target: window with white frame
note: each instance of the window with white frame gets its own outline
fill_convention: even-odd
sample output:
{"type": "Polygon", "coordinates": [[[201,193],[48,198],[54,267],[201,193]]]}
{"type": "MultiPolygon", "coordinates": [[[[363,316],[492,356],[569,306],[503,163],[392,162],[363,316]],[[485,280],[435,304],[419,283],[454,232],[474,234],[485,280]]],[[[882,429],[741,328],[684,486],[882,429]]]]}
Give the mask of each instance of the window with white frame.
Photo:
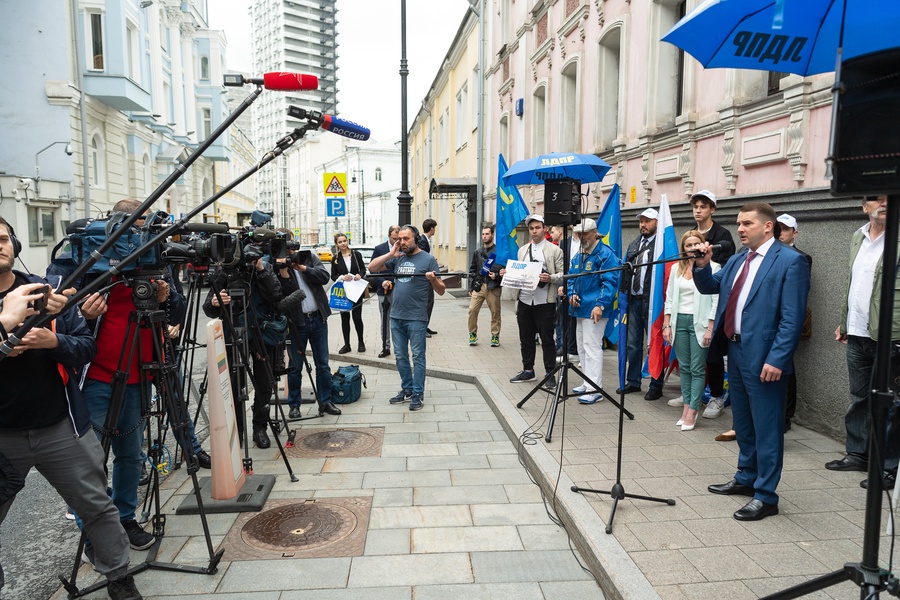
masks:
{"type": "Polygon", "coordinates": [[[605,149],[611,149],[619,131],[620,115],[619,104],[621,80],[620,75],[621,47],[621,28],[616,27],[601,39],[599,44],[598,85],[599,102],[597,104],[597,145],[605,149]]]}
{"type": "Polygon", "coordinates": [[[103,71],[105,67],[104,40],[104,13],[91,11],[86,13],[88,34],[87,41],[89,45],[88,54],[88,70],[97,71],[103,71]]]}
{"type": "Polygon", "coordinates": [[[171,84],[167,81],[163,81],[163,96],[160,103],[160,112],[163,124],[171,122],[173,113],[170,109],[171,103],[171,84]]]}
{"type": "Polygon", "coordinates": [[[453,201],[454,205],[454,230],[455,244],[456,248],[466,248],[467,242],[467,199],[461,197],[453,201]]]}
{"type": "Polygon", "coordinates": [[[457,151],[466,144],[468,136],[467,126],[468,120],[467,116],[468,104],[468,83],[464,83],[456,97],[455,133],[457,151]]]}
{"type": "Polygon", "coordinates": [[[438,161],[439,165],[444,163],[449,157],[450,142],[449,137],[449,107],[446,112],[439,119],[438,138],[438,161]]]}
{"type": "Polygon", "coordinates": [[[30,245],[43,245],[55,242],[57,238],[54,219],[54,209],[36,206],[28,206],[28,219],[29,241],[30,245]]]}
{"type": "Polygon", "coordinates": [[[382,169],[378,166],[375,170],[375,181],[382,181],[382,169]]]}
{"type": "Polygon", "coordinates": [[[574,152],[579,146],[579,134],[577,124],[577,118],[579,107],[579,103],[577,87],[578,79],[578,61],[571,61],[562,71],[560,96],[560,123],[558,147],[560,152],[574,152]]]}
{"type": "Polygon", "coordinates": [[[201,131],[202,139],[206,139],[210,136],[212,128],[211,109],[209,108],[201,108],[201,131]]]}
{"type": "Polygon", "coordinates": [[[137,25],[127,20],[126,27],[126,50],[127,54],[126,59],[126,76],[136,83],[140,83],[140,58],[141,54],[140,49],[140,38],[137,25]]]}
{"type": "Polygon", "coordinates": [[[477,78],[479,75],[478,65],[473,70],[473,74],[472,79],[474,88],[471,95],[472,99],[472,118],[473,122],[472,127],[473,130],[477,129],[478,125],[478,117],[480,110],[479,97],[478,93],[479,87],[477,78]]]}
{"type": "Polygon", "coordinates": [[[533,127],[532,134],[532,153],[536,156],[547,153],[546,146],[546,95],[547,85],[541,85],[535,90],[533,95],[532,120],[533,127]]]}
{"type": "Polygon", "coordinates": [[[508,165],[513,163],[509,154],[509,118],[508,114],[504,114],[500,119],[499,136],[499,151],[504,157],[508,165]]]}
{"type": "MultiPolygon", "coordinates": [[[[650,103],[650,120],[648,126],[664,129],[674,127],[679,108],[683,102],[684,84],[683,80],[685,55],[682,50],[671,44],[655,44],[650,57],[648,73],[650,85],[648,99],[650,103]]],[[[657,29],[650,31],[651,37],[657,34],[661,37],[677,23],[679,18],[681,0],[654,0],[651,4],[651,21],[657,29]]]]}
{"type": "Polygon", "coordinates": [[[105,180],[106,176],[105,167],[105,159],[104,144],[102,138],[98,132],[92,136],[90,146],[90,165],[91,185],[97,188],[101,189],[105,188],[105,180]]]}
{"type": "Polygon", "coordinates": [[[206,56],[201,56],[200,61],[200,79],[203,81],[207,81],[210,79],[209,66],[209,58],[206,56]]]}

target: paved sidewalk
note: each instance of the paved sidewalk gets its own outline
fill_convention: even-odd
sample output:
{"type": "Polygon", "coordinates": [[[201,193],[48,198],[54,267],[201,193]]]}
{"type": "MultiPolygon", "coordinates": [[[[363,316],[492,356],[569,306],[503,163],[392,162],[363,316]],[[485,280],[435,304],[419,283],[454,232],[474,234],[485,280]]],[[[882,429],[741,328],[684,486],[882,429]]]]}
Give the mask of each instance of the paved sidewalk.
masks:
{"type": "MultiPolygon", "coordinates": [[[[424,410],[414,413],[385,401],[400,388],[392,357],[375,359],[380,347],[377,304],[364,305],[366,354],[331,355],[333,364],[360,364],[370,385],[358,403],[344,407],[344,415],[303,422],[301,430],[325,428],[385,428],[381,456],[366,458],[291,459],[301,482],[291,484],[276,451],[252,450],[257,473],[274,473],[278,480],[269,501],[341,498],[372,499],[363,555],[242,561],[227,551],[216,576],[145,571],[135,579],[149,598],[358,599],[604,598],[594,579],[579,568],[564,531],[550,521],[539,491],[519,462],[517,438],[532,426],[546,432],[547,394],[537,394],[520,410],[514,406],[532,388],[507,382],[521,367],[513,303],[504,302],[500,348],[489,347],[489,312],[482,308],[479,346],[469,348],[466,327],[468,298],[438,297],[431,326],[439,332],[428,341],[428,369],[424,410]]],[[[583,562],[591,567],[609,598],[652,599],[757,598],[861,560],[865,492],[857,485],[864,474],[825,471],[824,463],[840,455],[842,444],[796,425],[786,436],[785,472],[779,489],[781,514],[755,523],[740,523],[731,517],[743,499],[710,495],[705,486],[729,480],[736,466],[736,444],[715,442],[712,437],[730,426],[730,410],[715,420],[701,419],[695,431],[682,432],[673,425],[681,410],[667,406],[664,400],[680,394],[676,377],[664,389],[664,399],[648,403],[638,393],[627,396],[625,405],[636,417],[624,425],[622,481],[627,493],[674,498],[675,506],[627,499],[619,503],[611,536],[604,531],[612,503],[608,496],[570,492],[572,483],[607,490],[615,481],[618,412],[607,401],[585,407],[573,399],[560,406],[552,443],[532,435],[520,455],[565,524],[583,562]]],[[[174,510],[189,489],[182,469],[162,485],[168,524],[161,560],[205,565],[205,550],[198,517],[174,515],[174,510]]],[[[210,515],[214,546],[219,546],[239,515],[210,515]]],[[[810,598],[858,598],[857,587],[845,583],[810,598]]],[[[605,353],[604,389],[616,389],[615,353],[605,353]]],[[[339,320],[333,318],[330,333],[333,353],[341,346],[339,320]]],[[[888,538],[883,536],[880,556],[887,565],[888,538]]]]}

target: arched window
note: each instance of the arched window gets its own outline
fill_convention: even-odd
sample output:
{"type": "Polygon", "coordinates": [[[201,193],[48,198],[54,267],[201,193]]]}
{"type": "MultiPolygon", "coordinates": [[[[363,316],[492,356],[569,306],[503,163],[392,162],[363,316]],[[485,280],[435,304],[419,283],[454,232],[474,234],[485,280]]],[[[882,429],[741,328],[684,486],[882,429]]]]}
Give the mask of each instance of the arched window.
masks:
{"type": "Polygon", "coordinates": [[[560,107],[560,126],[558,146],[560,152],[575,152],[579,147],[579,135],[577,119],[579,110],[578,85],[578,61],[572,61],[562,69],[560,107]]]}
{"type": "Polygon", "coordinates": [[[105,188],[105,158],[104,145],[101,135],[98,133],[93,135],[91,139],[90,160],[91,185],[98,188],[105,188]]]}
{"type": "Polygon", "coordinates": [[[382,169],[378,166],[375,170],[375,181],[382,181],[382,169]]]}
{"type": "Polygon", "coordinates": [[[533,92],[532,123],[533,128],[532,135],[532,152],[535,156],[547,153],[546,146],[546,95],[547,85],[541,85],[533,92]]]}
{"type": "Polygon", "coordinates": [[[597,122],[597,141],[600,148],[611,149],[614,141],[618,135],[620,119],[619,112],[619,104],[621,80],[620,75],[621,53],[621,27],[616,27],[601,39],[599,47],[599,62],[598,66],[599,96],[597,122]]]}
{"type": "Polygon", "coordinates": [[[210,77],[209,70],[209,58],[206,56],[201,56],[200,61],[200,79],[203,81],[208,81],[210,77]]]}

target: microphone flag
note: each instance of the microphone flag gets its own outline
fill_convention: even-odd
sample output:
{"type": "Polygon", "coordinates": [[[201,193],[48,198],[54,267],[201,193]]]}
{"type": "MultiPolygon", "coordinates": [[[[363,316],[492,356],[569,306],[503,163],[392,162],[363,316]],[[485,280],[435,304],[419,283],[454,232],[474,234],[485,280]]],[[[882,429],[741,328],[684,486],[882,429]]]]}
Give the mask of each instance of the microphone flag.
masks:
{"type": "MultiPolygon", "coordinates": [[[[617,183],[610,191],[605,204],[597,220],[597,230],[602,242],[610,248],[621,263],[623,259],[622,226],[620,202],[620,189],[617,183]]],[[[611,344],[618,344],[619,336],[619,325],[625,314],[620,307],[625,305],[627,310],[626,292],[619,291],[612,307],[617,311],[614,319],[608,319],[604,335],[611,344]]]]}
{"type": "Polygon", "coordinates": [[[513,185],[502,185],[503,177],[508,169],[506,161],[501,153],[498,160],[498,178],[496,212],[496,263],[505,266],[509,260],[516,260],[518,249],[516,227],[528,214],[528,209],[517,188],[513,185]]]}

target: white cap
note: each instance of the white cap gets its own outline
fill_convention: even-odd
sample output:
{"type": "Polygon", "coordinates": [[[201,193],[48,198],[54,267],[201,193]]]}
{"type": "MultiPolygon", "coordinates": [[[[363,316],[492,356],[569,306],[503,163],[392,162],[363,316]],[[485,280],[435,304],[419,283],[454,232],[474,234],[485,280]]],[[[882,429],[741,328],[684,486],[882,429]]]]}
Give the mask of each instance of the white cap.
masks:
{"type": "Polygon", "coordinates": [[[704,189],[692,195],[691,198],[692,202],[697,197],[705,198],[711,202],[715,207],[717,204],[717,198],[715,194],[708,190],[704,189]]]}
{"type": "Polygon", "coordinates": [[[538,221],[542,223],[545,223],[544,218],[543,216],[535,214],[534,214],[527,216],[525,220],[526,226],[528,226],[529,225],[531,221],[538,221]]]}
{"type": "Polygon", "coordinates": [[[573,227],[573,232],[580,233],[586,231],[596,230],[597,226],[596,221],[590,218],[586,218],[578,224],[573,227]]]}
{"type": "Polygon", "coordinates": [[[777,217],[777,221],[782,224],[795,230],[798,231],[797,220],[792,216],[788,214],[783,214],[777,217]]]}
{"type": "Polygon", "coordinates": [[[650,219],[657,220],[658,218],[658,211],[652,208],[648,208],[638,215],[638,218],[643,217],[650,219]]]}

